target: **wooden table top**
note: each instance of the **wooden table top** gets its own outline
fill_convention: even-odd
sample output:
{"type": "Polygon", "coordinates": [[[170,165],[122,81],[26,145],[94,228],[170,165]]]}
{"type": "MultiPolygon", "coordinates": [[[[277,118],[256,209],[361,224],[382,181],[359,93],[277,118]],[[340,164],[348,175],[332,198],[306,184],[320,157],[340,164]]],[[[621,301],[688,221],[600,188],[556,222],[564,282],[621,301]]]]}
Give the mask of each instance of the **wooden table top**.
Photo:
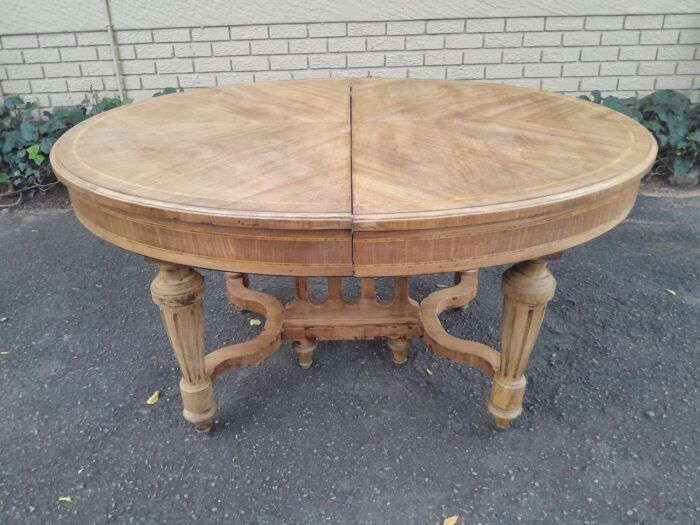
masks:
{"type": "Polygon", "coordinates": [[[467,82],[363,79],[357,80],[314,80],[227,86],[160,97],[100,114],[71,129],[54,146],[50,160],[59,178],[68,186],[77,215],[92,232],[128,250],[173,262],[224,270],[293,275],[395,275],[459,270],[512,262],[555,252],[591,239],[620,222],[632,207],[640,179],[650,169],[656,154],[656,141],[641,125],[606,108],[569,97],[515,87],[467,82]]]}

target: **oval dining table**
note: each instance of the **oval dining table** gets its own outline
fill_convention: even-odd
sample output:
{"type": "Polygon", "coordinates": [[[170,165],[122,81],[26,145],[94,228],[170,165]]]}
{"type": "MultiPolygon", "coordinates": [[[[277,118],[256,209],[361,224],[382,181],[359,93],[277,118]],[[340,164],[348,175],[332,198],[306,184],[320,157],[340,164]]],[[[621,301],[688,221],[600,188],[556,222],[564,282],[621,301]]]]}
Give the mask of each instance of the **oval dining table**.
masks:
{"type": "Polygon", "coordinates": [[[121,107],[88,119],[64,134],[51,150],[50,160],[57,177],[67,186],[76,216],[96,236],[143,257],[160,268],[150,288],[181,371],[180,388],[185,418],[201,431],[208,431],[217,408],[212,385],[224,372],[261,362],[275,352],[284,340],[291,340],[301,366],[309,369],[319,340],[385,339],[396,364],[406,363],[412,340],[419,339],[439,356],[482,370],[493,382],[487,408],[501,428],[521,414],[526,382],[524,373],[556,284],[547,266],[565,250],[595,238],[621,222],[633,207],[641,180],[655,161],[657,146],[652,134],[628,117],[586,101],[530,89],[473,82],[381,79],[339,80],[332,79],[236,85],[173,94],[121,107]],[[476,295],[478,269],[510,264],[502,278],[503,300],[500,349],[448,335],[438,317],[444,310],[466,306],[476,295]],[[228,298],[238,308],[265,316],[264,328],[255,339],[205,353],[202,276],[193,267],[224,271],[228,298]],[[248,274],[289,276],[296,296],[285,306],[275,297],[249,288],[248,274]],[[454,272],[455,286],[433,292],[419,303],[409,295],[409,276],[454,272]],[[375,277],[394,278],[393,298],[379,301],[375,293],[375,277]],[[308,277],[327,278],[327,299],[320,301],[309,295],[308,277]],[[343,294],[342,277],[360,279],[360,298],[354,302],[343,294]]]}

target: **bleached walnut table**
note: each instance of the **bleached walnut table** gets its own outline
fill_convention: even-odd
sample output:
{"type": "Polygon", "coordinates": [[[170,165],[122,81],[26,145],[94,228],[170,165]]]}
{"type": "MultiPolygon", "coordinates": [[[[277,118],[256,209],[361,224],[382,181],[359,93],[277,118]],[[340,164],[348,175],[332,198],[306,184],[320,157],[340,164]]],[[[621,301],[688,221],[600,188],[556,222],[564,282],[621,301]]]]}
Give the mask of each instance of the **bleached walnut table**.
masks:
{"type": "Polygon", "coordinates": [[[116,109],[87,120],[64,135],[51,151],[51,165],[69,190],[76,216],[96,235],[124,249],[141,254],[161,268],[151,287],[182,374],[180,385],[186,420],[207,431],[216,409],[212,383],[226,371],[261,362],[279,348],[282,340],[292,340],[301,367],[309,368],[318,340],[385,339],[397,364],[405,362],[412,339],[419,338],[438,355],[480,369],[494,381],[488,409],[501,427],[520,415],[526,383],[524,372],[556,283],[546,265],[562,251],[596,237],[619,223],[633,207],[641,177],[651,168],[657,149],[654,139],[640,124],[598,105],[563,96],[507,86],[460,82],[364,79],[299,81],[222,87],[166,96],[116,109]],[[477,292],[477,269],[514,263],[502,276],[503,303],[500,350],[449,335],[437,319],[440,312],[468,304],[477,292]],[[254,340],[205,353],[202,302],[204,281],[194,267],[224,271],[229,299],[236,307],[266,316],[264,331],[254,340]],[[248,288],[248,274],[291,276],[296,298],[285,306],[274,297],[248,288]],[[419,304],[409,296],[408,276],[454,271],[456,286],[434,292],[419,304]],[[322,303],[309,296],[307,277],[327,277],[328,298],[322,303]],[[387,302],[375,298],[375,277],[394,277],[394,296],[387,302]],[[341,277],[353,276],[361,280],[360,300],[351,303],[342,293],[341,277]]]}

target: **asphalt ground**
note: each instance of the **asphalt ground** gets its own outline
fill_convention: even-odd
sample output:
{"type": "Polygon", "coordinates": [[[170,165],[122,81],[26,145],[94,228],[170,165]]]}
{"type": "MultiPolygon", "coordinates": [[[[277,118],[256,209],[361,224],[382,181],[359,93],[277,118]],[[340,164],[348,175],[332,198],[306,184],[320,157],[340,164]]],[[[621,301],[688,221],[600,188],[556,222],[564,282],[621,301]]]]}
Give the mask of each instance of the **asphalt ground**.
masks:
{"type": "MultiPolygon", "coordinates": [[[[698,523],[700,519],[700,469],[698,371],[700,360],[700,201],[697,191],[670,190],[640,197],[629,219],[608,234],[566,253],[562,261],[550,265],[559,283],[527,372],[529,383],[522,416],[506,431],[496,431],[486,408],[490,383],[478,372],[436,357],[418,341],[406,366],[393,365],[385,345],[374,341],[322,343],[310,371],[297,367],[288,342],[264,364],[229,373],[214,387],[219,405],[214,432],[199,436],[181,417],[177,369],[148,287],[156,271],[141,259],[99,240],[82,227],[69,209],[48,206],[0,213],[0,318],[0,401],[0,522],[4,524],[87,523],[286,523],[439,524],[446,516],[459,515],[459,524],[528,523],[698,523]],[[145,400],[160,389],[161,401],[149,407],[145,400]]],[[[450,333],[498,347],[501,267],[480,272],[480,292],[468,310],[446,312],[441,319],[450,333]]],[[[222,276],[206,271],[205,309],[208,350],[249,339],[262,329],[248,324],[253,315],[235,312],[225,299],[222,276]]],[[[287,301],[292,294],[290,279],[253,277],[252,286],[287,301]]],[[[411,278],[411,294],[418,299],[452,281],[450,275],[411,278]]]]}

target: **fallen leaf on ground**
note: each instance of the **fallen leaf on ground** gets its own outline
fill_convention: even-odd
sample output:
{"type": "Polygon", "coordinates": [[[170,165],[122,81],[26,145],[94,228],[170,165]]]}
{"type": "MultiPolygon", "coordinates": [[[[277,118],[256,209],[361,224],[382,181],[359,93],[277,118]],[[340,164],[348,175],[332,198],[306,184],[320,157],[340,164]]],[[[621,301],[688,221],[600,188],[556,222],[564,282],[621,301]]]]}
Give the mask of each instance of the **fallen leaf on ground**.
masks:
{"type": "Polygon", "coordinates": [[[0,317],[0,323],[3,323],[5,322],[10,318],[6,317],[0,317]]]}
{"type": "Polygon", "coordinates": [[[1,353],[0,351],[0,355],[8,355],[11,353],[8,351],[2,351],[1,353]]]}
{"type": "Polygon", "coordinates": [[[446,284],[436,284],[436,287],[439,288],[448,288],[448,285],[446,284]]]}
{"type": "Polygon", "coordinates": [[[434,375],[433,374],[432,370],[428,368],[426,368],[426,373],[430,376],[434,375]]]}
{"type": "Polygon", "coordinates": [[[673,296],[675,296],[678,294],[672,289],[665,289],[666,292],[673,296]]]}
{"type": "Polygon", "coordinates": [[[251,326],[257,326],[261,325],[261,321],[257,319],[251,319],[249,322],[251,326]]]}
{"type": "Polygon", "coordinates": [[[458,516],[450,516],[452,517],[445,518],[443,521],[443,525],[456,525],[456,524],[458,520],[458,516]]]}
{"type": "Polygon", "coordinates": [[[160,392],[157,390],[147,399],[146,403],[149,405],[153,405],[155,404],[159,401],[160,397],[160,392]]]}
{"type": "Polygon", "coordinates": [[[31,229],[32,233],[36,233],[40,230],[36,229],[32,229],[32,231],[31,229]]]}
{"type": "Polygon", "coordinates": [[[71,497],[69,496],[60,496],[58,499],[59,502],[64,502],[68,503],[72,502],[71,497]]]}

